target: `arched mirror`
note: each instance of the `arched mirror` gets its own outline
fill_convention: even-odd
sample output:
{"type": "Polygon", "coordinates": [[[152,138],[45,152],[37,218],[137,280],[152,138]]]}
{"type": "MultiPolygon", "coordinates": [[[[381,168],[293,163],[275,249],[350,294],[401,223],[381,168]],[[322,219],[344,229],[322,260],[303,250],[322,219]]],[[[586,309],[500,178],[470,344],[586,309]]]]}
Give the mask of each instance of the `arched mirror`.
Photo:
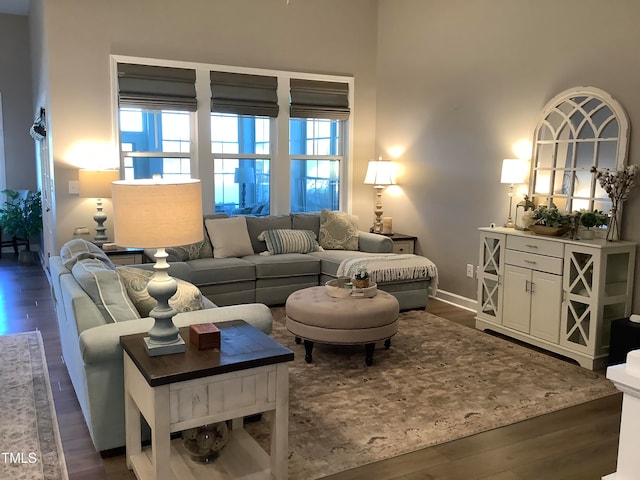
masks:
{"type": "Polygon", "coordinates": [[[611,207],[611,202],[590,171],[592,167],[603,169],[620,169],[626,166],[629,132],[629,123],[626,113],[620,104],[608,93],[593,87],[578,87],[561,93],[548,102],[542,112],[541,118],[535,130],[529,190],[537,203],[555,204],[560,210],[568,212],[597,209],[607,213],[611,207]]]}

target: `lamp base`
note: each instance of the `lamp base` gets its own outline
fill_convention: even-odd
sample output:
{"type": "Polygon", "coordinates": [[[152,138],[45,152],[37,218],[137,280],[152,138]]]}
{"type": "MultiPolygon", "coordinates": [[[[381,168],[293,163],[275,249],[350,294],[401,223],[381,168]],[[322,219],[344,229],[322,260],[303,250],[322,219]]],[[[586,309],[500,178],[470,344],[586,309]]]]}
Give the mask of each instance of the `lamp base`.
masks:
{"type": "Polygon", "coordinates": [[[186,351],[186,343],[179,334],[178,338],[175,342],[169,343],[158,343],[152,342],[149,337],[144,337],[145,344],[145,348],[149,356],[157,356],[173,354],[182,353],[186,351]]]}

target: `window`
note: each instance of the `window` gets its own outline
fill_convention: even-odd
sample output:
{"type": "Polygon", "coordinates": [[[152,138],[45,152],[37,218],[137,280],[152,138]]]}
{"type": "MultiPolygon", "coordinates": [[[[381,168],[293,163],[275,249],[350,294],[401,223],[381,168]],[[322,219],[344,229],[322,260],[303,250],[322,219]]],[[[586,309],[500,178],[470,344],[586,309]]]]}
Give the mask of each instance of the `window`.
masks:
{"type": "Polygon", "coordinates": [[[155,173],[167,177],[196,177],[201,179],[205,213],[223,212],[229,215],[261,215],[318,211],[324,208],[336,210],[346,209],[349,149],[348,135],[351,131],[349,102],[353,80],[347,77],[301,74],[289,72],[165,61],[168,66],[146,65],[144,60],[131,57],[113,56],[113,64],[118,106],[121,164],[125,179],[151,178],[155,173]],[[279,113],[284,105],[289,105],[289,115],[279,113]],[[197,124],[207,118],[210,125],[197,124]],[[209,90],[205,80],[208,75],[209,90]]]}
{"type": "Polygon", "coordinates": [[[192,126],[192,114],[197,108],[195,86],[196,70],[123,63],[118,63],[119,115],[121,155],[125,179],[152,178],[156,173],[165,178],[191,177],[192,126]]]}
{"type": "Polygon", "coordinates": [[[291,96],[289,132],[290,176],[290,211],[295,212],[311,212],[325,209],[340,210],[340,180],[341,164],[344,160],[344,140],[345,120],[349,117],[348,96],[348,84],[344,83],[291,79],[290,84],[290,98],[291,96]]]}
{"type": "Polygon", "coordinates": [[[272,120],[268,117],[211,113],[211,151],[214,157],[214,172],[215,212],[230,215],[268,215],[270,211],[270,162],[271,156],[270,125],[272,120]]]}
{"type": "Polygon", "coordinates": [[[191,116],[190,112],[155,110],[122,107],[120,111],[120,121],[121,153],[123,158],[124,172],[124,179],[152,178],[153,174],[159,174],[164,178],[173,178],[190,177],[191,147],[191,116]],[[159,152],[171,155],[158,155],[159,152]]]}
{"type": "Polygon", "coordinates": [[[337,210],[341,207],[339,203],[340,183],[340,164],[342,160],[342,122],[338,120],[322,119],[305,119],[295,118],[290,120],[290,143],[289,147],[291,159],[290,172],[290,181],[291,191],[290,200],[292,212],[309,212],[318,211],[324,209],[337,210]]]}

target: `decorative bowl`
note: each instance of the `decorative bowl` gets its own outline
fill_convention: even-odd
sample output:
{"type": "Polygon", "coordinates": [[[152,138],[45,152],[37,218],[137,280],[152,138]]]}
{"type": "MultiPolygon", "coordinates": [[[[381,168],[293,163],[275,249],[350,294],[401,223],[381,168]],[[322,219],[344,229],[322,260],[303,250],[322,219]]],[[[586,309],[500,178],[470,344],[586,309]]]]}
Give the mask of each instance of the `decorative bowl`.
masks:
{"type": "Polygon", "coordinates": [[[535,233],[535,234],[551,236],[561,236],[565,234],[570,231],[570,227],[565,226],[561,227],[552,227],[541,225],[534,225],[536,224],[528,226],[529,230],[535,233]]]}
{"type": "Polygon", "coordinates": [[[351,285],[349,277],[339,277],[335,279],[330,280],[325,283],[325,287],[328,295],[335,298],[345,298],[350,296],[352,291],[351,285]]]}
{"type": "Polygon", "coordinates": [[[329,296],[336,298],[369,298],[374,297],[377,293],[377,284],[372,282],[371,281],[368,288],[353,288],[350,277],[339,277],[336,279],[330,280],[325,283],[325,288],[329,296]]]}

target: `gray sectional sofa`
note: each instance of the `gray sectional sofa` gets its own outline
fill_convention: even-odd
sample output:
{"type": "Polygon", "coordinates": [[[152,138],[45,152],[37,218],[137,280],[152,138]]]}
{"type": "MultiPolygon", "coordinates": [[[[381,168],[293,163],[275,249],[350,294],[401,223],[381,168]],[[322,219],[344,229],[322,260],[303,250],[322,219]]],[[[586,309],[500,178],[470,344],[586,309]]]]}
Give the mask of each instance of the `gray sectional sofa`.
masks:
{"type": "MultiPolygon", "coordinates": [[[[342,260],[375,257],[393,261],[392,242],[388,237],[360,231],[345,216],[344,223],[346,230],[342,232],[343,218],[334,219],[332,229],[337,238],[328,238],[327,229],[320,229],[321,214],[292,214],[279,216],[254,217],[231,217],[228,223],[210,222],[225,219],[215,216],[205,218],[205,238],[199,244],[169,248],[169,274],[179,282],[178,293],[172,298],[179,313],[174,318],[176,326],[243,319],[269,335],[272,327],[272,315],[267,305],[284,304],[290,293],[302,288],[319,285],[336,276],[342,260]],[[262,237],[263,232],[279,232],[285,236],[295,230],[310,252],[270,254],[276,249],[288,250],[291,245],[275,234],[262,237]],[[334,248],[320,248],[316,238],[325,246],[334,248]],[[220,238],[226,236],[227,244],[220,243],[220,238]],[[233,256],[234,249],[245,254],[233,256]]],[[[123,362],[119,338],[123,335],[147,332],[154,323],[143,306],[148,305],[146,291],[139,292],[139,285],[148,277],[153,263],[116,267],[101,249],[83,240],[70,240],[61,249],[60,256],[50,257],[49,271],[64,361],[68,370],[94,445],[99,452],[119,447],[125,444],[123,362]]],[[[401,308],[425,308],[432,278],[378,281],[378,286],[397,297],[401,308]]],[[[155,251],[147,251],[147,255],[152,258],[155,251]]]]}
{"type": "MultiPolygon", "coordinates": [[[[246,227],[252,249],[249,255],[215,258],[216,240],[209,235],[206,227],[204,243],[210,243],[206,248],[196,249],[183,247],[167,249],[169,262],[173,265],[180,264],[188,273],[185,278],[200,288],[201,292],[217,305],[229,305],[255,302],[270,305],[282,305],[293,291],[308,287],[322,285],[327,281],[336,278],[338,269],[343,260],[381,255],[387,256],[392,255],[393,243],[387,236],[357,230],[357,245],[355,250],[325,248],[321,250],[308,253],[288,253],[266,256],[267,244],[258,238],[263,231],[277,229],[310,230],[324,244],[321,232],[321,213],[292,213],[284,215],[258,217],[246,216],[246,227]]],[[[401,309],[425,308],[428,302],[430,288],[434,288],[435,278],[414,278],[378,282],[378,287],[392,294],[398,299],[401,309]]],[[[227,217],[220,214],[205,217],[205,221],[227,217]]],[[[149,259],[153,259],[154,250],[147,250],[146,254],[149,259]]]]}

